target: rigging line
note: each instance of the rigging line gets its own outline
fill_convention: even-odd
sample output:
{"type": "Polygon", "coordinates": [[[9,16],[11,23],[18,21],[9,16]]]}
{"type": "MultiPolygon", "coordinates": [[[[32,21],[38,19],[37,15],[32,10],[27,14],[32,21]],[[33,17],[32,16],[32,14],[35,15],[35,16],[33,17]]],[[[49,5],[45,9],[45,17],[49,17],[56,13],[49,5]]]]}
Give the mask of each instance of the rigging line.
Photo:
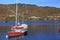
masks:
{"type": "MultiPolygon", "coordinates": [[[[25,8],[26,12],[25,10],[26,16],[28,13],[27,4],[26,6],[25,4],[25,8]]],[[[27,20],[27,19],[28,18],[24,19],[27,20]]]]}
{"type": "MultiPolygon", "coordinates": [[[[24,23],[24,11],[22,12],[22,24],[24,23]]],[[[24,5],[23,5],[23,8],[24,8],[24,5]]],[[[24,10],[24,9],[23,9],[24,10]]]]}
{"type": "Polygon", "coordinates": [[[24,19],[24,14],[26,13],[27,14],[28,13],[27,6],[28,5],[23,5],[23,8],[25,8],[25,13],[23,10],[22,17],[22,24],[25,22],[23,21],[27,19],[24,19]]]}
{"type": "Polygon", "coordinates": [[[13,13],[16,13],[11,9],[9,9],[11,8],[7,6],[8,10],[9,11],[13,13]]]}
{"type": "MultiPolygon", "coordinates": [[[[24,18],[24,14],[28,11],[23,11],[22,14],[22,24],[23,24],[25,19],[24,18]]],[[[26,5],[23,5],[23,7],[24,9],[22,10],[26,10],[27,6],[26,8],[26,5]]]]}
{"type": "Polygon", "coordinates": [[[24,22],[24,11],[22,14],[22,25],[24,22]]]}

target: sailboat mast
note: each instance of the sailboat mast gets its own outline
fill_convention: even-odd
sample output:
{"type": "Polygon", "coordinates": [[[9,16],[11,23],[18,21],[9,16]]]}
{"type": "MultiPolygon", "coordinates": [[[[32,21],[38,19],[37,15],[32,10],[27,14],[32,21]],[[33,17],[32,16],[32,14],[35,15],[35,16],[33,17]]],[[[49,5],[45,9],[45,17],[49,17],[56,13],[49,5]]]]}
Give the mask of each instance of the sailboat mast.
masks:
{"type": "Polygon", "coordinates": [[[18,11],[18,0],[16,0],[16,21],[15,26],[19,25],[18,24],[18,13],[17,15],[18,11]]]}

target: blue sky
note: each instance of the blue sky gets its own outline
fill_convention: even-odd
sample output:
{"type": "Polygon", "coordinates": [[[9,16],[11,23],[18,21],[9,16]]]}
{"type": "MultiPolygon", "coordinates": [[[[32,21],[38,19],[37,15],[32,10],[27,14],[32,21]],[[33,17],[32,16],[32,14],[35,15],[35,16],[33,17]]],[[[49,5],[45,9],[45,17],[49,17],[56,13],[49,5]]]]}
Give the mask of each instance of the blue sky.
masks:
{"type": "MultiPolygon", "coordinates": [[[[60,0],[18,0],[18,3],[31,4],[37,5],[40,6],[49,6],[56,7],[60,8],[60,0]]],[[[0,4],[12,4],[16,2],[16,0],[0,0],[0,4]]]]}

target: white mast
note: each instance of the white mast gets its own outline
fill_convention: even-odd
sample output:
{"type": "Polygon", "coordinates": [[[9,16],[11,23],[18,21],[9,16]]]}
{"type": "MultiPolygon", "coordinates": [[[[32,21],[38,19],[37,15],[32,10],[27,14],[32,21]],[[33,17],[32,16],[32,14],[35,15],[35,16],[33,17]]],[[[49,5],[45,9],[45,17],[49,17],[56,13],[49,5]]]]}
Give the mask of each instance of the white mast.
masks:
{"type": "Polygon", "coordinates": [[[18,11],[18,7],[17,3],[18,5],[18,0],[16,0],[16,21],[15,26],[19,25],[18,24],[18,13],[17,15],[18,11]]]}

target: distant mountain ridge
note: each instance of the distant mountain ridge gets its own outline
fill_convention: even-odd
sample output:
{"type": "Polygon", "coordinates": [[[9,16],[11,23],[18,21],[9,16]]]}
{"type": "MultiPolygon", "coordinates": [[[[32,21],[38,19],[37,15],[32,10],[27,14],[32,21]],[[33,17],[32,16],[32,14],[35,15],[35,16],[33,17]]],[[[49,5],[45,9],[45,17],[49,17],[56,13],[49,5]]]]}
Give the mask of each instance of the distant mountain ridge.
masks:
{"type": "MultiPolygon", "coordinates": [[[[60,13],[60,8],[53,7],[45,6],[47,7],[33,5],[27,4],[20,4],[19,2],[18,7],[18,13],[21,15],[24,11],[25,15],[34,16],[45,17],[49,15],[54,15],[52,16],[56,15],[59,15],[60,13]],[[27,11],[29,12],[26,12],[27,11]]],[[[16,7],[15,9],[16,5],[15,7],[16,4],[10,4],[8,5],[0,4],[0,19],[3,18],[7,17],[9,15],[14,15],[16,11],[16,7]]]]}

